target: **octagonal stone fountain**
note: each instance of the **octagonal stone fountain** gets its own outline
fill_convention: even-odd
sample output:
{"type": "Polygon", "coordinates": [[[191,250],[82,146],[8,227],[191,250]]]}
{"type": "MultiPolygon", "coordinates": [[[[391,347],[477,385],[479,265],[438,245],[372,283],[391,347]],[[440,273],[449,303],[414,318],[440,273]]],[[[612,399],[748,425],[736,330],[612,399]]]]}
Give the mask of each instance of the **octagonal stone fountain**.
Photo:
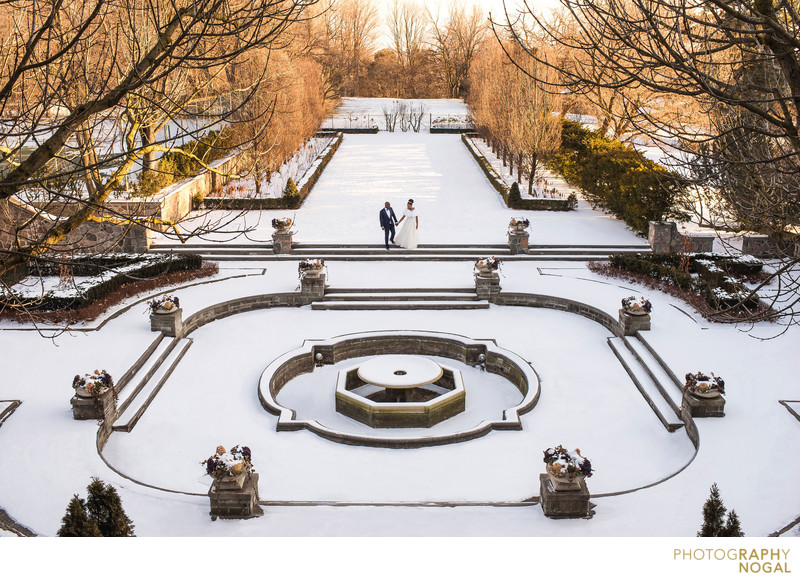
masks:
{"type": "Polygon", "coordinates": [[[430,427],[465,410],[465,389],[460,371],[437,363],[427,358],[413,355],[386,355],[375,357],[361,364],[344,369],[338,375],[335,397],[338,412],[374,428],[403,428],[430,427]]]}

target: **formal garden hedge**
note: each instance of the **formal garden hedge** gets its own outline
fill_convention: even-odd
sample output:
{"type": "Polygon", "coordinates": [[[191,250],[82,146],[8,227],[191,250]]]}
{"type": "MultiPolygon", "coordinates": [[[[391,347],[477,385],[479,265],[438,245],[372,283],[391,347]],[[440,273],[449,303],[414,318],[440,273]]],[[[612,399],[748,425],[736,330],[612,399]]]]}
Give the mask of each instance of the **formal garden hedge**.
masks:
{"type": "Polygon", "coordinates": [[[593,204],[609,211],[639,233],[646,234],[650,221],[661,221],[668,218],[685,219],[683,215],[675,210],[677,199],[682,190],[678,176],[645,157],[632,147],[615,140],[608,139],[576,122],[564,119],[563,123],[561,148],[548,165],[573,185],[581,189],[585,198],[593,204]]]}
{"type": "Polygon", "coordinates": [[[343,137],[341,131],[333,137],[333,141],[324,151],[321,156],[301,179],[301,186],[298,188],[292,179],[288,180],[284,195],[280,198],[236,198],[206,197],[202,200],[206,209],[233,210],[261,210],[294,209],[299,208],[311,191],[342,142],[343,137]]]}
{"type": "Polygon", "coordinates": [[[499,193],[508,207],[513,209],[539,211],[567,211],[577,209],[577,197],[573,194],[566,198],[544,198],[526,199],[522,198],[519,188],[516,182],[509,188],[491,164],[472,142],[472,138],[479,136],[475,133],[468,135],[464,133],[461,137],[462,141],[474,158],[494,189],[499,193]]]}
{"type": "Polygon", "coordinates": [[[711,309],[718,310],[734,308],[741,308],[752,311],[759,310],[759,297],[744,285],[742,279],[756,278],[762,271],[763,263],[757,259],[745,256],[738,257],[708,253],[685,254],[675,253],[660,253],[662,254],[612,255],[609,262],[610,266],[621,271],[653,279],[689,292],[698,294],[711,309]]]}
{"type": "Polygon", "coordinates": [[[203,261],[201,255],[187,254],[177,255],[155,254],[140,255],[124,254],[109,254],[101,256],[74,257],[68,260],[55,259],[51,261],[41,260],[29,265],[28,271],[29,277],[59,277],[65,282],[64,289],[47,290],[42,294],[40,285],[34,284],[23,291],[19,288],[0,294],[0,304],[4,307],[44,312],[83,309],[114,292],[127,283],[158,278],[171,273],[201,269],[203,261]],[[89,277],[83,281],[72,283],[72,277],[89,277]]]}

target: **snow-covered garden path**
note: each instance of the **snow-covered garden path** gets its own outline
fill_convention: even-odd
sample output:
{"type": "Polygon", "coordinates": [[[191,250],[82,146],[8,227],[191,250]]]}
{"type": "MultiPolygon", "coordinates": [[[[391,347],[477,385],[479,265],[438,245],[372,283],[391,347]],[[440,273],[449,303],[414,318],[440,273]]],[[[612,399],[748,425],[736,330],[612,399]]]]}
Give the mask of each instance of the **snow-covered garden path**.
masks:
{"type": "MultiPolygon", "coordinates": [[[[585,303],[615,317],[621,296],[646,293],[654,304],[653,327],[646,337],[677,375],[702,370],[724,376],[729,391],[725,418],[697,419],[701,442],[697,457],[684,432],[668,433],[658,421],[605,342],[611,332],[591,320],[554,310],[493,306],[483,311],[316,312],[307,307],[267,309],[211,322],[190,335],[195,342],[133,432],[113,434],[104,452],[111,469],[96,452],[97,424],[72,420],[69,402],[73,375],[103,367],[120,377],[154,340],[143,303],[137,304],[96,331],[66,333],[52,340],[19,328],[0,331],[0,353],[4,353],[0,400],[22,400],[21,406],[0,425],[0,504],[11,516],[42,535],[54,535],[69,499],[97,476],[117,487],[140,536],[444,535],[525,536],[695,536],[710,484],[717,481],[728,508],[735,508],[748,535],[766,536],[800,516],[796,483],[800,475],[800,424],[778,400],[800,401],[797,329],[764,343],[782,330],[777,324],[763,324],[750,328],[708,323],[678,300],[624,282],[604,280],[579,263],[529,262],[503,265],[502,290],[564,297],[585,303]],[[329,442],[306,431],[276,433],[276,419],[258,403],[258,376],[273,359],[309,340],[362,331],[396,329],[440,331],[490,339],[530,361],[542,378],[541,402],[523,418],[523,431],[490,434],[474,441],[414,450],[363,448],[329,442]],[[543,448],[559,444],[581,449],[598,471],[588,483],[593,494],[608,494],[652,484],[690,465],[666,482],[631,493],[594,499],[596,515],[590,520],[548,520],[538,506],[494,506],[489,503],[518,502],[537,495],[543,448]],[[252,447],[262,499],[283,504],[267,507],[263,519],[211,522],[206,492],[210,483],[200,463],[219,444],[229,447],[238,443],[252,447]],[[372,506],[384,502],[423,503],[488,503],[459,507],[372,506]],[[358,505],[292,506],[291,502],[362,503],[358,505]]],[[[376,214],[388,198],[398,210],[412,196],[420,210],[423,243],[502,244],[510,216],[526,215],[533,222],[533,244],[626,244],[642,242],[620,222],[586,207],[566,213],[508,211],[456,135],[384,134],[348,136],[297,216],[298,242],[381,243],[376,214]]],[[[468,262],[328,262],[331,284],[337,287],[471,287],[474,283],[468,262]]],[[[185,317],[217,303],[260,294],[293,292],[297,286],[296,262],[224,263],[221,275],[242,277],[187,287],[179,292],[185,317]]],[[[269,219],[287,212],[248,213],[247,222],[260,224],[255,238],[269,239],[269,219]]]]}

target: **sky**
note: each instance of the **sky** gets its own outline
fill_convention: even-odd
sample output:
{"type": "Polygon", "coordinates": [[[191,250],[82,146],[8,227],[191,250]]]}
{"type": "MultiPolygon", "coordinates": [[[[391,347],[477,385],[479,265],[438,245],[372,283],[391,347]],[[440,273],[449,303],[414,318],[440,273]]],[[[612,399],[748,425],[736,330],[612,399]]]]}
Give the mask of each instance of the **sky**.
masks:
{"type": "MultiPolygon", "coordinates": [[[[495,21],[501,22],[505,20],[504,0],[416,0],[420,4],[427,7],[435,13],[438,8],[444,15],[452,1],[455,1],[467,6],[474,4],[481,6],[485,11],[488,18],[490,12],[495,21]]],[[[559,5],[559,0],[527,0],[527,7],[537,12],[546,12],[559,5]]],[[[517,8],[524,6],[524,0],[505,0],[509,14],[513,15],[517,8]]],[[[394,4],[395,0],[375,0],[376,4],[380,7],[384,15],[389,14],[389,8],[394,4]]],[[[388,31],[384,40],[379,43],[382,45],[389,45],[388,31]]]]}

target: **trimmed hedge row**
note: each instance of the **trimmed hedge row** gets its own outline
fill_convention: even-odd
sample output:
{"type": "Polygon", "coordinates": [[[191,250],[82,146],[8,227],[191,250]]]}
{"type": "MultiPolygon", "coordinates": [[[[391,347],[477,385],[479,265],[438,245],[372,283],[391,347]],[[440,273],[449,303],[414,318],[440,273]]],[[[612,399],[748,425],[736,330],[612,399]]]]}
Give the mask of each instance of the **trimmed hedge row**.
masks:
{"type": "Polygon", "coordinates": [[[493,187],[501,196],[508,207],[513,209],[537,211],[568,211],[574,209],[578,203],[575,197],[566,199],[523,199],[519,193],[518,186],[516,196],[506,185],[504,181],[486,158],[480,152],[470,139],[479,135],[474,133],[462,133],[461,139],[476,161],[493,187]]]}
{"type": "Polygon", "coordinates": [[[299,189],[299,199],[295,196],[276,198],[231,198],[205,197],[204,202],[206,209],[233,210],[271,210],[299,208],[309,194],[342,142],[343,138],[341,130],[328,148],[324,156],[308,178],[299,189]]]}
{"type": "Polygon", "coordinates": [[[549,165],[570,183],[582,190],[589,201],[609,211],[639,233],[647,233],[649,222],[684,217],[674,209],[676,200],[681,190],[679,179],[675,174],[646,158],[635,149],[616,140],[610,140],[576,122],[563,120],[561,149],[549,165]]]}
{"type": "Polygon", "coordinates": [[[757,274],[764,265],[759,261],[746,261],[726,256],[711,254],[701,254],[689,255],[688,272],[678,269],[684,257],[677,253],[654,254],[647,255],[612,255],[609,260],[612,267],[643,276],[650,277],[685,290],[699,293],[713,309],[723,309],[740,306],[754,311],[759,305],[759,297],[754,294],[735,277],[757,274]]]}
{"type": "MultiPolygon", "coordinates": [[[[202,256],[194,254],[182,254],[180,255],[141,255],[137,257],[130,255],[112,255],[105,257],[92,257],[80,258],[72,261],[74,276],[98,276],[97,282],[86,288],[80,294],[70,295],[48,292],[35,300],[34,311],[50,311],[82,309],[114,292],[125,284],[134,280],[153,278],[174,272],[198,269],[202,266],[202,256]],[[111,273],[106,279],[99,275],[111,273]],[[144,262],[141,266],[135,267],[136,262],[144,262]]],[[[55,275],[59,268],[59,264],[40,261],[30,269],[30,274],[55,275]]],[[[30,299],[13,296],[9,298],[0,297],[0,301],[5,305],[12,308],[18,305],[31,303],[30,299]]]]}

